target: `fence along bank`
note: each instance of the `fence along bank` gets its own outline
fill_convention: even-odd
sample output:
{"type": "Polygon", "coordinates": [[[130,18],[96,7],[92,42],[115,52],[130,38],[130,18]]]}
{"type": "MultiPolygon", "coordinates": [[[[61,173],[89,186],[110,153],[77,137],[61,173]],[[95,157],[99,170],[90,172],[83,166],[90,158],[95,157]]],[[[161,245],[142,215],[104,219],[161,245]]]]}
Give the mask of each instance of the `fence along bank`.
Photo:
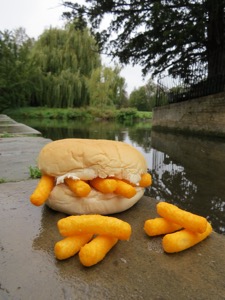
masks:
{"type": "Polygon", "coordinates": [[[206,67],[201,65],[199,65],[193,68],[192,74],[183,78],[179,78],[173,79],[168,76],[165,76],[158,79],[157,89],[156,106],[153,110],[153,129],[157,129],[190,133],[195,133],[201,135],[225,137],[225,73],[223,71],[215,76],[208,77],[208,71],[206,67]]]}

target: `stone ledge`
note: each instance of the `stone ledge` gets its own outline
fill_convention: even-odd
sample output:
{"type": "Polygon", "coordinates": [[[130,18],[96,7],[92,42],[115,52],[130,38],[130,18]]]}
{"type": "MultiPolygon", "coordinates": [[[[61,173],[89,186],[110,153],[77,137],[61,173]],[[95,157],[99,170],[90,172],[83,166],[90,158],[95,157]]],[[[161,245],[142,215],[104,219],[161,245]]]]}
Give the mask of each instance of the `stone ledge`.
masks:
{"type": "Polygon", "coordinates": [[[174,299],[223,300],[225,293],[225,272],[223,267],[225,263],[225,241],[224,236],[214,233],[203,242],[185,251],[175,254],[165,254],[162,249],[161,237],[150,238],[144,233],[143,226],[145,220],[156,216],[156,200],[145,196],[133,207],[127,211],[114,216],[130,223],[132,227],[132,235],[130,241],[120,241],[107,255],[103,261],[95,266],[88,268],[82,266],[77,255],[65,261],[57,261],[54,256],[54,244],[62,238],[59,234],[57,228],[57,221],[66,215],[53,211],[46,207],[35,207],[30,204],[29,197],[37,184],[38,180],[26,180],[28,181],[1,184],[0,203],[1,252],[0,261],[1,272],[0,277],[1,288],[0,295],[3,299],[30,299],[31,295],[33,300],[46,299],[77,299],[81,300],[92,299],[106,299],[110,300],[119,299],[160,299],[169,300],[174,299]]]}
{"type": "Polygon", "coordinates": [[[0,137],[3,136],[40,136],[41,134],[40,132],[24,124],[20,123],[18,123],[9,117],[5,115],[0,115],[0,137]]]}
{"type": "Polygon", "coordinates": [[[176,132],[199,135],[218,137],[225,137],[225,93],[221,93],[209,96],[185,101],[154,108],[153,113],[152,128],[156,130],[176,132]]]}

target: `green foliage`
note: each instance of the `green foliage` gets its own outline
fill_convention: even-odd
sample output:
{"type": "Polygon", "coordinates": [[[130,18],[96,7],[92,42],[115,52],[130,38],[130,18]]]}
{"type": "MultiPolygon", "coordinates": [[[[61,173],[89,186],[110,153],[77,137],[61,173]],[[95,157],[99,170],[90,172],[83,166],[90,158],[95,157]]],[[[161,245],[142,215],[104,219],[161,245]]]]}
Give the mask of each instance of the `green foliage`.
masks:
{"type": "Polygon", "coordinates": [[[87,112],[89,113],[92,118],[97,119],[101,119],[108,120],[115,119],[117,114],[117,110],[115,108],[111,107],[102,107],[100,108],[98,107],[91,106],[87,108],[87,112]]]}
{"type": "Polygon", "coordinates": [[[17,110],[12,109],[8,109],[3,112],[12,117],[17,118],[25,118],[44,119],[57,119],[55,120],[73,119],[86,118],[90,117],[88,110],[85,108],[70,108],[66,109],[62,108],[57,108],[37,107],[22,107],[24,108],[16,109],[17,110]]]}
{"type": "Polygon", "coordinates": [[[45,105],[49,107],[66,108],[85,106],[89,104],[89,92],[87,86],[87,81],[91,74],[92,70],[100,66],[100,57],[97,51],[94,40],[87,28],[83,31],[75,30],[73,24],[69,24],[63,29],[50,28],[43,33],[33,47],[31,55],[31,59],[37,70],[34,80],[36,83],[36,88],[32,98],[31,105],[37,106],[41,106],[45,105]]]}
{"type": "Polygon", "coordinates": [[[31,87],[30,77],[33,71],[29,64],[29,53],[32,46],[33,42],[25,33],[24,29],[20,28],[13,32],[8,31],[0,32],[0,112],[6,108],[11,107],[18,107],[26,104],[28,99],[30,95],[30,91],[31,87]]]}
{"type": "MultiPolygon", "coordinates": [[[[125,94],[125,80],[119,74],[121,69],[117,66],[114,68],[101,66],[101,61],[96,42],[86,26],[82,31],[75,29],[75,22],[67,24],[63,29],[53,28],[44,31],[37,41],[30,39],[21,27],[13,32],[0,32],[0,112],[10,107],[22,107],[27,106],[57,108],[85,108],[90,105],[96,107],[103,108],[108,106],[113,107],[122,107],[127,101],[125,94]]],[[[82,111],[74,111],[70,111],[69,118],[75,118],[82,117],[87,114],[82,111]]],[[[60,112],[62,115],[57,112],[57,116],[50,111],[48,118],[64,118],[64,112],[60,112]]],[[[41,117],[45,111],[39,111],[37,114],[41,117]]]]}
{"type": "Polygon", "coordinates": [[[116,119],[122,121],[126,120],[143,119],[151,119],[152,113],[150,112],[138,111],[134,108],[127,108],[117,109],[109,107],[99,109],[98,107],[89,107],[83,108],[84,107],[79,108],[59,109],[61,108],[32,107],[26,107],[18,109],[8,109],[3,112],[15,119],[24,119],[29,118],[35,120],[39,120],[41,121],[46,119],[55,120],[62,120],[62,122],[65,120],[94,119],[98,119],[111,120],[116,119]]]}
{"type": "Polygon", "coordinates": [[[30,178],[35,179],[40,178],[41,176],[41,171],[37,168],[39,167],[34,166],[36,167],[30,166],[29,168],[30,178]]]}
{"type": "Polygon", "coordinates": [[[129,106],[134,107],[141,111],[152,111],[152,109],[155,105],[156,99],[156,86],[150,79],[149,81],[146,85],[139,88],[133,91],[130,95],[129,102],[129,106]]]}
{"type": "Polygon", "coordinates": [[[117,65],[115,68],[106,67],[102,66],[93,70],[90,78],[88,84],[90,99],[90,106],[99,107],[105,107],[110,106],[121,107],[124,102],[126,98],[125,93],[125,80],[119,74],[121,70],[117,65]]]}
{"type": "Polygon", "coordinates": [[[98,1],[86,1],[86,5],[65,1],[64,4],[67,10],[65,14],[68,18],[79,18],[80,22],[79,27],[90,22],[100,47],[105,52],[119,58],[121,63],[127,63],[140,64],[143,68],[143,73],[151,72],[155,75],[166,70],[175,77],[180,76],[185,78],[193,72],[191,68],[197,64],[200,72],[207,62],[209,75],[224,74],[225,66],[225,28],[224,24],[225,10],[225,0],[207,0],[203,1],[195,0],[172,0],[164,1],[135,0],[131,1],[121,0],[110,1],[100,0],[98,1]],[[112,15],[106,28],[102,29],[101,22],[110,12],[112,15]]]}
{"type": "Polygon", "coordinates": [[[147,110],[149,109],[147,103],[147,98],[145,88],[144,86],[141,87],[133,91],[130,96],[129,101],[130,106],[136,107],[139,110],[147,110]]]}
{"type": "Polygon", "coordinates": [[[117,120],[121,122],[133,122],[133,120],[137,118],[138,114],[137,116],[137,109],[133,108],[124,108],[120,110],[117,115],[117,120]]]}
{"type": "Polygon", "coordinates": [[[153,113],[150,111],[137,111],[137,119],[144,120],[152,119],[152,117],[153,113]]]}
{"type": "Polygon", "coordinates": [[[11,134],[7,132],[3,131],[5,132],[0,133],[0,137],[3,138],[8,138],[13,137],[13,134],[11,134]]]}

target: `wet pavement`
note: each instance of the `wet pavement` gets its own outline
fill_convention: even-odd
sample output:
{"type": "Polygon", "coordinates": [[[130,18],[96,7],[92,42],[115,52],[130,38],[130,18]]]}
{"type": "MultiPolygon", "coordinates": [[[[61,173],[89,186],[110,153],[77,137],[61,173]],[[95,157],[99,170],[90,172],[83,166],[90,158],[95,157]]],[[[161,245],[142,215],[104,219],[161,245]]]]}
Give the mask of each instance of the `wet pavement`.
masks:
{"type": "Polygon", "coordinates": [[[0,222],[0,299],[32,300],[63,299],[153,299],[170,300],[179,299],[214,300],[225,299],[225,237],[214,232],[204,241],[190,249],[176,254],[167,254],[163,252],[161,241],[162,237],[149,238],[143,231],[144,220],[156,217],[156,200],[145,196],[132,208],[115,216],[130,223],[132,227],[132,233],[130,241],[120,241],[108,254],[103,261],[95,266],[88,268],[82,266],[77,255],[65,261],[58,261],[54,256],[54,244],[61,239],[56,226],[58,220],[66,216],[64,214],[54,211],[45,206],[41,207],[36,207],[30,204],[29,197],[39,180],[30,180],[26,171],[30,165],[34,165],[38,154],[43,145],[50,141],[39,136],[35,137],[20,136],[22,137],[0,138],[0,179],[4,174],[7,182],[0,184],[0,209],[1,213],[0,222]],[[8,172],[3,162],[8,160],[8,172]]]}
{"type": "Polygon", "coordinates": [[[12,137],[10,138],[0,138],[0,179],[7,182],[10,181],[18,181],[26,179],[29,179],[30,175],[29,167],[34,168],[37,164],[36,162],[38,154],[40,150],[46,143],[50,142],[49,138],[48,140],[41,137],[12,137]]]}
{"type": "Polygon", "coordinates": [[[15,121],[6,115],[0,114],[0,137],[3,136],[3,137],[18,136],[37,136],[42,134],[38,131],[26,125],[15,121]]]}

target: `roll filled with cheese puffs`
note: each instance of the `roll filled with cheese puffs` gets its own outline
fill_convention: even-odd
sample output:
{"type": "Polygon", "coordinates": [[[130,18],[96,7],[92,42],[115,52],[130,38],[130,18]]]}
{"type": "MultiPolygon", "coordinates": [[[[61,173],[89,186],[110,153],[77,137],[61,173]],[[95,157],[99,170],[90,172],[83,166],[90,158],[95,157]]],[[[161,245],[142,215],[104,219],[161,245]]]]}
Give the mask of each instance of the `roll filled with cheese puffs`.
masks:
{"type": "Polygon", "coordinates": [[[145,187],[151,185],[151,176],[147,171],[147,164],[145,159],[141,153],[135,148],[123,142],[107,140],[79,139],[62,139],[50,143],[44,146],[41,151],[38,158],[38,167],[42,173],[42,177],[30,199],[33,204],[38,206],[45,203],[52,209],[72,215],[75,214],[104,214],[102,215],[117,213],[128,209],[134,205],[144,194],[145,187]]]}

